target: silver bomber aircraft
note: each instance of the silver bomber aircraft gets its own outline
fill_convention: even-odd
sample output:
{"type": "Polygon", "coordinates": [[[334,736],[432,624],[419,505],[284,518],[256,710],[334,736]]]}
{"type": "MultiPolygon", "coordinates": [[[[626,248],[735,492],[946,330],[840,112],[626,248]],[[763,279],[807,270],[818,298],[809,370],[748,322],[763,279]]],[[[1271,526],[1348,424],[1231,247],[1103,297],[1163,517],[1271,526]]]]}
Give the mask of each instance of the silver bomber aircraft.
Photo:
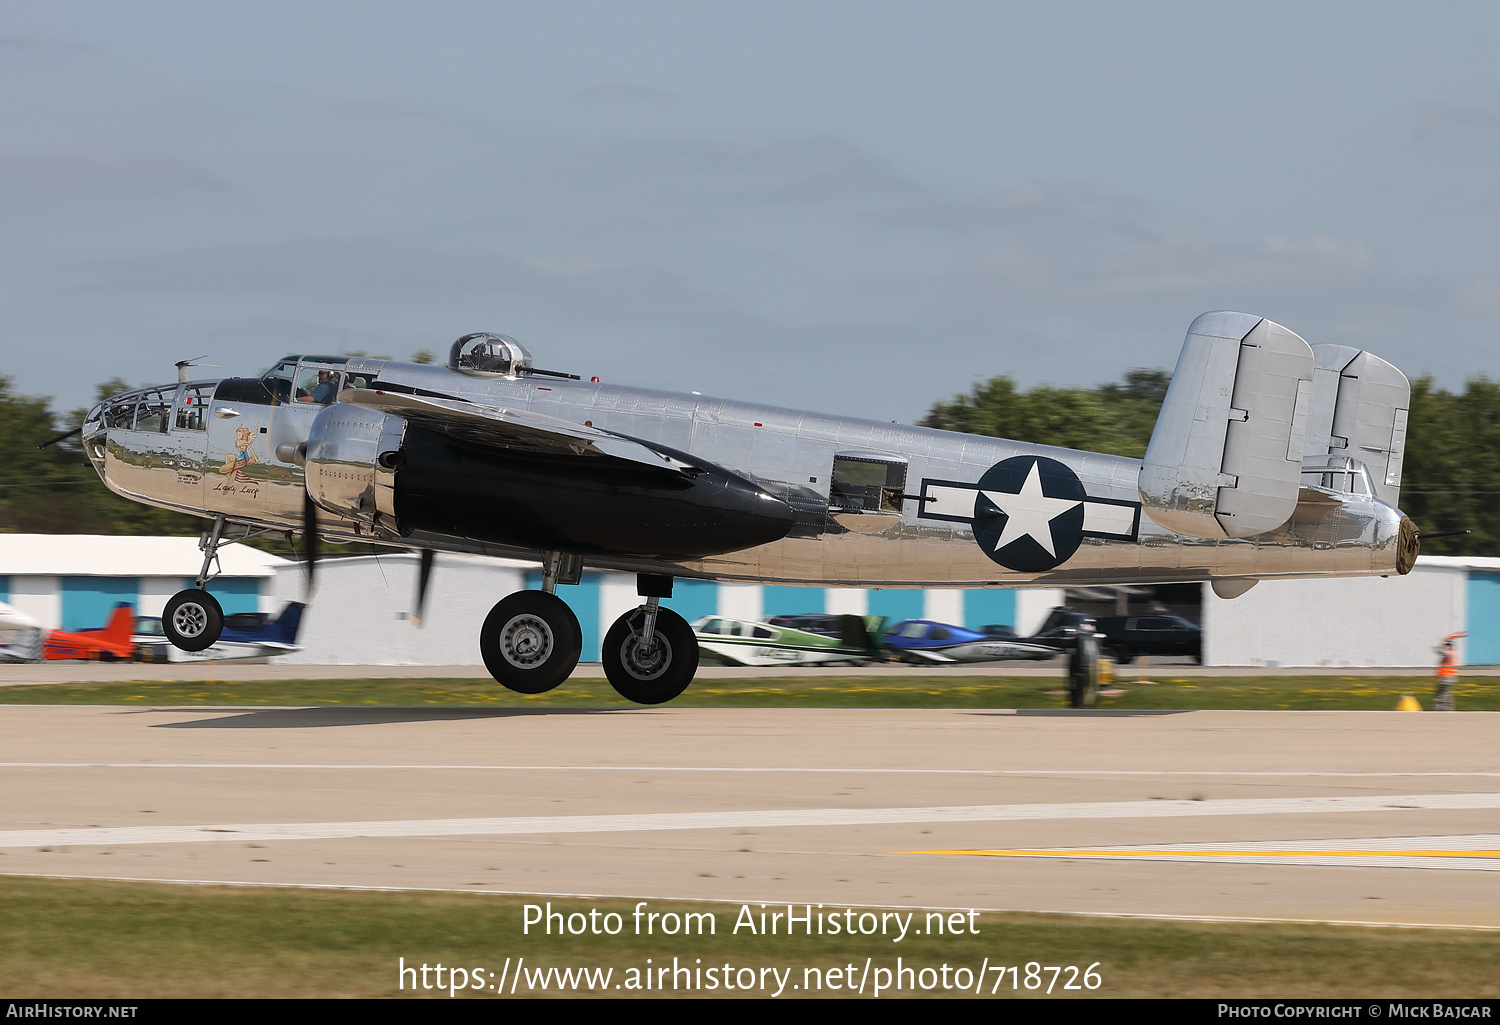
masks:
{"type": "Polygon", "coordinates": [[[260,377],[180,382],[118,395],[92,409],[82,429],[83,448],[108,487],[129,499],[212,518],[197,586],[173,596],[162,617],[170,641],[200,651],[218,639],[224,616],[205,587],[219,546],[257,534],[302,535],[311,575],[317,540],[364,541],[420,550],[418,618],[436,551],[541,559],[544,585],[501,598],[479,637],[484,661],[496,680],[519,693],[541,693],[565,680],[580,658],[581,627],[555,588],[579,581],[584,566],[637,573],[642,603],[608,630],[601,655],[608,678],[623,696],[643,704],[671,700],[692,681],[698,648],[688,623],[660,604],[675,577],[817,586],[973,588],[1207,581],[1228,598],[1267,578],[1405,574],[1417,556],[1418,531],[1397,508],[1410,388],[1399,369],[1368,353],[1342,345],[1313,345],[1269,320],[1239,313],[1209,313],[1192,323],[1144,460],[611,384],[533,368],[531,354],[507,336],[473,333],[454,342],[446,365],[419,365],[359,357],[288,356],[260,377]]]}

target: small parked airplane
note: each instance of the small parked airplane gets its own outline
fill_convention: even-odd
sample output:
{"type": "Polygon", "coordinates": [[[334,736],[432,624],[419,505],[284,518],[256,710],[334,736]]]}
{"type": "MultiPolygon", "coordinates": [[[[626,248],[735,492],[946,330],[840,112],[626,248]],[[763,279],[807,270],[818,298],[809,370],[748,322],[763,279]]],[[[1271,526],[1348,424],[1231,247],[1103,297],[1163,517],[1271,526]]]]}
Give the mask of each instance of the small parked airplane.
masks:
{"type": "Polygon", "coordinates": [[[881,617],[848,616],[828,617],[838,621],[839,637],[772,623],[753,622],[717,616],[704,617],[691,624],[702,661],[742,666],[813,665],[884,660],[886,656],[878,644],[881,617]]]}
{"type": "Polygon", "coordinates": [[[883,643],[898,655],[901,661],[930,664],[946,664],[1006,660],[1048,660],[1060,655],[1062,647],[1036,643],[1027,638],[996,636],[953,625],[925,620],[907,620],[894,625],[883,639],[883,643]]]}
{"type": "Polygon", "coordinates": [[[302,602],[291,602],[274,618],[268,613],[237,613],[225,615],[223,631],[217,640],[207,648],[195,651],[186,651],[169,642],[161,619],[156,617],[141,617],[137,619],[135,637],[140,661],[171,662],[260,659],[285,654],[299,650],[295,643],[304,607],[302,602]]]}
{"type": "Polygon", "coordinates": [[[48,632],[43,645],[43,659],[50,660],[86,659],[104,661],[129,661],[136,655],[136,645],[132,638],[135,616],[132,605],[123,602],[116,604],[106,624],[101,628],[68,632],[57,628],[48,632]]]}
{"type": "Polygon", "coordinates": [[[419,615],[435,551],[540,558],[543,587],[511,594],[495,604],[479,636],[484,662],[497,681],[523,694],[546,691],[568,678],[582,650],[580,623],[555,588],[579,581],[583,566],[634,572],[644,604],[617,619],[602,643],[604,671],[621,695],[643,704],[671,700],[692,681],[700,651],[690,625],[659,602],[671,596],[673,577],[829,587],[1015,587],[1207,581],[1223,598],[1239,595],[1261,579],[1405,574],[1420,547],[1417,527],[1397,509],[1411,388],[1398,368],[1356,347],[1309,344],[1289,330],[1261,317],[1220,311],[1192,323],[1144,460],[599,382],[535,368],[525,347],[504,336],[471,333],[454,342],[445,367],[358,357],[288,356],[260,377],[186,381],[123,393],[95,406],[80,429],[84,450],[108,487],[129,499],[213,518],[197,583],[170,599],[162,620],[167,638],[184,650],[203,650],[219,639],[225,617],[205,587],[219,546],[254,534],[303,535],[311,571],[318,537],[416,548],[423,553],[417,604],[419,615]]]}
{"type": "Polygon", "coordinates": [[[42,632],[36,620],[5,602],[0,602],[0,662],[33,662],[39,660],[41,652],[40,637],[42,632]]]}

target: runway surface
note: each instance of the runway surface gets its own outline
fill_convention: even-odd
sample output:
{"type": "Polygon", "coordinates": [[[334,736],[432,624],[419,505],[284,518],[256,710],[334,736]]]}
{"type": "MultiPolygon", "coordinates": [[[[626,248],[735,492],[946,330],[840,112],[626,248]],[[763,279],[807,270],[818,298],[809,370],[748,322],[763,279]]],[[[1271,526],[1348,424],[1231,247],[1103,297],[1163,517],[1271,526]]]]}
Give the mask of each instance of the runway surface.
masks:
{"type": "MultiPolygon", "coordinates": [[[[256,664],[221,661],[166,664],[124,663],[96,663],[74,660],[31,664],[0,664],[0,686],[137,681],[180,682],[202,680],[223,682],[302,679],[491,679],[484,666],[433,666],[256,664]]],[[[996,662],[925,666],[894,663],[862,666],[730,667],[700,666],[696,679],[793,678],[817,680],[823,677],[925,677],[937,679],[974,676],[1063,678],[1067,663],[1060,658],[1045,662],[996,662]]],[[[1116,668],[1121,679],[1134,679],[1154,673],[1179,677],[1410,676],[1432,678],[1433,667],[1400,668],[1382,667],[1301,667],[1272,669],[1243,666],[1201,666],[1185,657],[1154,657],[1116,668]]],[[[1463,666],[1464,677],[1500,676],[1500,666],[1463,666]]],[[[599,663],[581,663],[573,675],[580,678],[604,679],[599,663]]]]}
{"type": "Polygon", "coordinates": [[[207,882],[413,888],[663,898],[1500,927],[1500,765],[1491,713],[1283,712],[1125,712],[803,709],[625,709],[161,708],[21,705],[0,709],[0,873],[207,882]]]}

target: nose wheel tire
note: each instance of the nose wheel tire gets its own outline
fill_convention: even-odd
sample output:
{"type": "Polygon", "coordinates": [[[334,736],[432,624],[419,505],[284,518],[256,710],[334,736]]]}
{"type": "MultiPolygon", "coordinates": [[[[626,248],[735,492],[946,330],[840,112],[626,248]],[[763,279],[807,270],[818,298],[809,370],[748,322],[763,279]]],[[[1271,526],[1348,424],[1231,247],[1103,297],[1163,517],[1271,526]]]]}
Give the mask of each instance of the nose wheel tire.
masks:
{"type": "Polygon", "coordinates": [[[161,620],[164,634],[170,642],[182,650],[194,652],[202,651],[213,645],[220,638],[223,628],[223,613],[219,602],[208,592],[195,588],[180,591],[169,600],[164,608],[161,620]]]}
{"type": "Polygon", "coordinates": [[[568,677],[576,666],[581,652],[582,636],[578,619],[569,606],[555,595],[540,591],[521,591],[508,596],[496,604],[486,619],[481,632],[480,647],[483,660],[492,677],[510,690],[525,694],[540,694],[555,688],[568,677]]]}
{"type": "Polygon", "coordinates": [[[644,643],[645,612],[638,608],[619,618],[605,635],[601,656],[605,674],[618,693],[630,701],[641,704],[660,704],[671,700],[681,694],[691,683],[699,663],[699,646],[691,628],[681,616],[665,608],[658,610],[652,644],[648,649],[644,643]]]}

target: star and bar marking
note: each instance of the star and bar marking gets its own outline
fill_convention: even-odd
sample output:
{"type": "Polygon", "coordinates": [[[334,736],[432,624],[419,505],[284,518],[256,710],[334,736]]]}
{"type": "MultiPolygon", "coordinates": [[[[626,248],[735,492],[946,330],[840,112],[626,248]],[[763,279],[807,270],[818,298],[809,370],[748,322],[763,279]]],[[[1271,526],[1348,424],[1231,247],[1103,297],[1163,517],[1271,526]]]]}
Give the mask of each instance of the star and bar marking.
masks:
{"type": "Polygon", "coordinates": [[[977,543],[989,558],[1007,568],[1021,572],[1042,572],[1067,562],[1087,536],[1133,542],[1138,538],[1140,507],[1138,503],[1089,497],[1077,476],[1065,463],[1042,456],[1016,456],[993,465],[976,484],[924,479],[920,518],[971,523],[977,543]]]}

